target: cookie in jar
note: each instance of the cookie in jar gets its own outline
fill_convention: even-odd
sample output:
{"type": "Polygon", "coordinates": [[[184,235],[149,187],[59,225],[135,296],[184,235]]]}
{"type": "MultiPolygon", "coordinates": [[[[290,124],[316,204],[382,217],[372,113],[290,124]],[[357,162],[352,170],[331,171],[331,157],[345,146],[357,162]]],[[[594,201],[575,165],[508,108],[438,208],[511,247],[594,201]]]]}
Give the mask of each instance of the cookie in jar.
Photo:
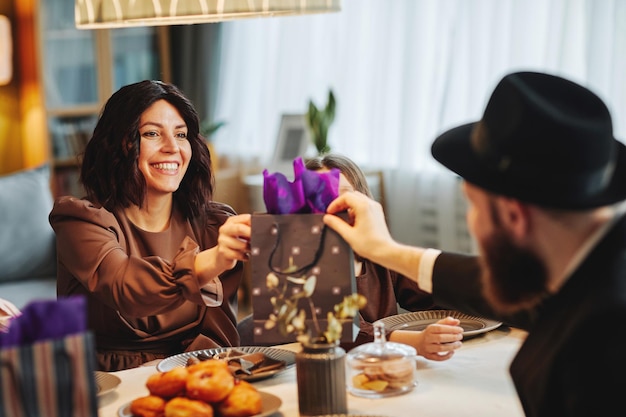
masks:
{"type": "Polygon", "coordinates": [[[348,390],[351,394],[361,397],[372,398],[380,398],[404,394],[414,389],[417,384],[416,371],[416,360],[417,352],[413,347],[403,344],[386,341],[384,323],[377,321],[374,325],[374,341],[357,347],[348,352],[346,364],[347,368],[348,390]]]}

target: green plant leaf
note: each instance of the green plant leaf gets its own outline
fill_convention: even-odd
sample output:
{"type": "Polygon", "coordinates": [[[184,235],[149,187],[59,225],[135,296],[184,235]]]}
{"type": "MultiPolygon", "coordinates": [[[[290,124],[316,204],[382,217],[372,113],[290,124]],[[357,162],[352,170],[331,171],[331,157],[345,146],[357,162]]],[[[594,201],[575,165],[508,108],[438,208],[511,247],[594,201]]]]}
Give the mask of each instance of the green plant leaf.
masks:
{"type": "Polygon", "coordinates": [[[334,120],[335,116],[336,104],[335,97],[331,89],[329,92],[328,101],[326,107],[325,113],[327,117],[328,122],[328,126],[330,126],[334,120]]]}
{"type": "Polygon", "coordinates": [[[336,106],[336,100],[332,89],[330,89],[328,95],[328,101],[321,111],[312,100],[309,100],[309,109],[307,115],[307,119],[310,129],[312,137],[312,140],[317,150],[319,155],[330,152],[330,148],[327,142],[328,131],[335,118],[336,106]]]}
{"type": "Polygon", "coordinates": [[[218,122],[210,121],[203,121],[200,126],[200,133],[206,140],[210,140],[211,135],[214,133],[223,126],[227,124],[226,123],[225,121],[216,121],[218,122]]]}

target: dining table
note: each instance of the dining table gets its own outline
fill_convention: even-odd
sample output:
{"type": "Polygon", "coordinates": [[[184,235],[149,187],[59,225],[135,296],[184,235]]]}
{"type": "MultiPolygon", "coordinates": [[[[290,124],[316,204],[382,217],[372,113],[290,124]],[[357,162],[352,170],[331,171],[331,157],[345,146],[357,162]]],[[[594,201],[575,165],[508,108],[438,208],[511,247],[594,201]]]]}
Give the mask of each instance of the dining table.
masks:
{"type": "MultiPolygon", "coordinates": [[[[348,394],[348,412],[345,417],[360,416],[405,417],[410,416],[433,417],[500,417],[505,416],[509,417],[524,416],[523,411],[509,373],[509,365],[527,334],[522,330],[502,325],[496,329],[468,338],[449,360],[441,361],[428,360],[420,356],[416,357],[417,383],[414,389],[405,394],[382,398],[364,398],[348,394]]],[[[119,378],[120,382],[115,388],[99,396],[98,417],[116,417],[128,415],[120,412],[134,399],[149,394],[145,384],[148,377],[157,372],[158,360],[139,367],[110,373],[119,378]]],[[[299,416],[298,391],[296,380],[296,367],[293,365],[269,378],[251,382],[259,391],[269,393],[280,399],[278,408],[270,417],[286,417],[299,416]]],[[[273,347],[297,352],[301,348],[297,342],[273,347]]]]}

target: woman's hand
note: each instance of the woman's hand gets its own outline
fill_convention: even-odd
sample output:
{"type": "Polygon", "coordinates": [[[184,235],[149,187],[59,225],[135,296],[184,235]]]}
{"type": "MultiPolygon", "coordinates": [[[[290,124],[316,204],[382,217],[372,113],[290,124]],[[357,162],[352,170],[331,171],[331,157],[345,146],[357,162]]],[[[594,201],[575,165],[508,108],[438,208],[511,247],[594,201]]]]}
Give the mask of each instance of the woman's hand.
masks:
{"type": "Polygon", "coordinates": [[[463,328],[459,326],[460,320],[451,317],[447,317],[429,325],[421,332],[401,330],[393,331],[390,335],[389,340],[395,342],[407,344],[415,348],[419,354],[427,359],[437,361],[443,361],[452,357],[455,350],[462,346],[463,328]]]}
{"type": "Polygon", "coordinates": [[[219,229],[219,234],[216,246],[207,250],[200,252],[196,257],[195,266],[196,272],[200,278],[201,285],[210,281],[225,271],[231,269],[236,265],[237,261],[247,261],[249,257],[250,247],[251,225],[251,214],[241,214],[229,217],[226,221],[219,229]]]}
{"type": "Polygon", "coordinates": [[[6,331],[9,325],[9,321],[13,318],[19,316],[21,313],[19,309],[13,304],[10,301],[0,298],[0,331],[6,331]]]}
{"type": "Polygon", "coordinates": [[[231,265],[225,269],[230,269],[235,266],[236,261],[248,261],[250,250],[251,222],[251,214],[241,214],[235,216],[229,217],[225,223],[219,229],[217,248],[218,257],[222,259],[227,264],[231,265]]]}

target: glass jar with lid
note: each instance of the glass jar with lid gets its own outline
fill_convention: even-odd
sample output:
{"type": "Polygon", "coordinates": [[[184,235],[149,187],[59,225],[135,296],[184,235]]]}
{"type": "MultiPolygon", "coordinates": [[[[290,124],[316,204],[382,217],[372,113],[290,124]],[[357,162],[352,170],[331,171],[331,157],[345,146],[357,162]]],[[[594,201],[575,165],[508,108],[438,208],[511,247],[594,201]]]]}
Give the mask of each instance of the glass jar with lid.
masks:
{"type": "Polygon", "coordinates": [[[370,398],[381,398],[403,394],[412,390],[417,385],[416,372],[416,360],[417,352],[413,347],[404,344],[386,341],[384,322],[378,321],[374,323],[374,341],[354,348],[348,352],[346,364],[348,392],[356,396],[370,398]]]}

